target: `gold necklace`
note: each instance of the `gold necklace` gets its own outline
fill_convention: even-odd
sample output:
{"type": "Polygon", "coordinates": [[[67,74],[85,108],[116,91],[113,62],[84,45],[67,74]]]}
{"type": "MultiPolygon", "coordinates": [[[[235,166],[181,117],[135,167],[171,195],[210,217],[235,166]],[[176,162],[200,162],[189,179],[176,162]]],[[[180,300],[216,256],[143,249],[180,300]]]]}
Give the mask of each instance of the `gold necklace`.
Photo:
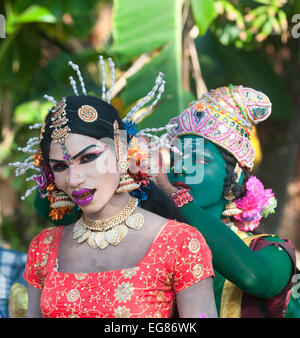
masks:
{"type": "Polygon", "coordinates": [[[86,215],[82,214],[83,221],[88,229],[94,231],[105,231],[109,230],[125,221],[128,217],[128,216],[132,214],[136,208],[138,204],[138,199],[132,197],[131,196],[125,207],[118,213],[117,214],[105,219],[95,220],[90,219],[86,215]]]}
{"type": "Polygon", "coordinates": [[[105,249],[109,244],[118,245],[127,234],[128,232],[128,227],[135,229],[140,229],[144,223],[144,219],[143,215],[139,213],[133,214],[138,204],[138,199],[131,197],[130,198],[125,208],[115,215],[105,219],[93,220],[84,215],[75,223],[73,230],[73,239],[77,239],[77,243],[82,243],[85,241],[93,248],[105,249]]]}

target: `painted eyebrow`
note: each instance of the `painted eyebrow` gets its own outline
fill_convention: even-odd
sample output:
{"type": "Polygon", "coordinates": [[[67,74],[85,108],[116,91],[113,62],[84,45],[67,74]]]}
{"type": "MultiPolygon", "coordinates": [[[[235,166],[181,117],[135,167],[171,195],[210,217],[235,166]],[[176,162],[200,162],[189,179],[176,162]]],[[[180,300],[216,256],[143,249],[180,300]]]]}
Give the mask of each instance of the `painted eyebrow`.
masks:
{"type": "MultiPolygon", "coordinates": [[[[83,154],[89,149],[93,147],[98,147],[97,145],[93,144],[94,145],[90,145],[85,148],[71,158],[72,159],[74,160],[75,159],[83,154]]],[[[49,162],[59,163],[64,162],[66,161],[62,160],[49,159],[49,162]]]]}

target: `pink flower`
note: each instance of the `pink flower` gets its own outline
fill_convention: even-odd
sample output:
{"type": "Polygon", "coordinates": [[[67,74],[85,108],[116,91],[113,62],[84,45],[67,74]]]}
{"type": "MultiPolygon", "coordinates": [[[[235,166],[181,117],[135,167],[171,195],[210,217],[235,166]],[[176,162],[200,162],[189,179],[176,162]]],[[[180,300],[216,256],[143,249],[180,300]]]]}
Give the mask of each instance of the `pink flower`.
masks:
{"type": "Polygon", "coordinates": [[[44,190],[49,182],[54,182],[53,174],[48,170],[41,169],[41,174],[37,176],[34,177],[34,179],[38,185],[38,189],[41,194],[43,190],[44,190]]]}
{"type": "Polygon", "coordinates": [[[246,195],[242,198],[238,199],[234,201],[238,209],[242,210],[241,214],[233,216],[236,221],[237,225],[241,230],[246,231],[252,231],[259,226],[260,221],[262,217],[262,212],[264,208],[269,202],[269,201],[274,195],[271,189],[265,189],[261,181],[255,176],[251,176],[246,183],[246,195]]]}

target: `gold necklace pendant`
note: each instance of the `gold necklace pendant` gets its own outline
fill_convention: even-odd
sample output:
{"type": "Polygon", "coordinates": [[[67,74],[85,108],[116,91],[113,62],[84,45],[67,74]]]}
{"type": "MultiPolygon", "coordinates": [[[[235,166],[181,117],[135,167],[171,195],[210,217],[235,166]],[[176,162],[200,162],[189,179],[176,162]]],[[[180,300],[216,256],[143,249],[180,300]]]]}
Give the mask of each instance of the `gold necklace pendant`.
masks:
{"type": "Polygon", "coordinates": [[[135,229],[139,229],[143,226],[144,222],[144,218],[142,214],[138,213],[131,215],[125,220],[125,224],[129,227],[135,229]]]}
{"type": "Polygon", "coordinates": [[[123,224],[121,224],[106,232],[105,233],[105,239],[109,244],[114,245],[118,245],[122,240],[128,233],[128,228],[123,224]]]}
{"type": "Polygon", "coordinates": [[[101,220],[94,220],[88,219],[84,214],[75,224],[73,230],[73,239],[77,240],[78,243],[82,243],[86,241],[90,247],[104,249],[109,245],[117,245],[125,238],[128,233],[128,227],[136,230],[141,229],[144,223],[144,216],[140,213],[132,214],[137,206],[137,199],[131,197],[131,198],[123,210],[116,215],[109,218],[101,220]],[[115,220],[114,224],[111,223],[115,220]]]}

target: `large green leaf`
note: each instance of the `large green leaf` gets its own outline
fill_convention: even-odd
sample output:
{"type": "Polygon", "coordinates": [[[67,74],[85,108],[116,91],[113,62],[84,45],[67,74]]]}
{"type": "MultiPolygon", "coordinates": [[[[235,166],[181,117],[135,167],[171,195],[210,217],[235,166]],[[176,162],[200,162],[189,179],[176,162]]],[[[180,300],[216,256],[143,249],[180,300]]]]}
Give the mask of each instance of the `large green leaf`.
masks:
{"type": "Polygon", "coordinates": [[[24,12],[18,15],[12,12],[8,15],[7,20],[7,26],[6,24],[7,33],[9,34],[13,33],[16,29],[17,25],[35,22],[54,23],[56,22],[56,19],[54,15],[52,15],[48,9],[44,7],[36,5],[31,5],[33,6],[28,7],[24,12]]]}
{"type": "Polygon", "coordinates": [[[126,104],[129,104],[144,96],[148,92],[149,92],[154,83],[158,70],[162,70],[164,72],[166,81],[165,92],[162,97],[155,110],[139,124],[140,128],[156,127],[164,125],[174,116],[183,110],[194,98],[191,93],[184,91],[181,84],[181,68],[177,69],[175,60],[170,59],[170,56],[175,54],[173,43],[164,47],[159,54],[152,59],[150,63],[146,64],[143,69],[127,80],[127,87],[122,96],[126,104]]]}
{"type": "Polygon", "coordinates": [[[114,41],[114,52],[118,55],[122,61],[128,61],[132,58],[146,52],[152,51],[168,42],[175,42],[180,35],[181,23],[181,8],[180,1],[168,0],[161,1],[161,0],[142,1],[130,0],[114,0],[114,7],[113,29],[114,41]]]}
{"type": "Polygon", "coordinates": [[[209,27],[211,23],[217,15],[216,8],[215,10],[214,0],[191,0],[191,5],[195,22],[197,25],[199,29],[199,34],[202,35],[206,32],[209,27]]]}
{"type": "Polygon", "coordinates": [[[52,108],[53,104],[49,102],[42,102],[35,100],[33,101],[26,102],[16,107],[16,108],[14,112],[14,118],[17,123],[21,125],[26,124],[33,124],[37,122],[42,122],[45,118],[46,114],[48,113],[48,109],[52,108]]]}
{"type": "Polygon", "coordinates": [[[280,121],[287,120],[291,115],[292,110],[291,103],[287,90],[281,77],[276,74],[272,66],[266,56],[257,50],[251,51],[239,50],[235,48],[222,45],[209,31],[205,36],[198,38],[196,42],[203,76],[204,80],[209,90],[231,83],[254,88],[263,92],[268,95],[272,103],[272,113],[269,119],[280,121]]]}
{"type": "Polygon", "coordinates": [[[128,79],[126,88],[123,90],[122,97],[126,105],[132,104],[149,92],[154,84],[155,77],[161,72],[165,73],[166,90],[159,105],[152,114],[147,117],[140,123],[140,127],[157,127],[166,124],[170,118],[177,114],[193,99],[191,94],[185,93],[182,87],[182,68],[181,68],[182,56],[181,38],[182,30],[181,14],[182,1],[166,0],[138,1],[132,0],[114,0],[113,30],[114,44],[113,49],[117,56],[119,63],[124,64],[144,53],[148,53],[156,50],[155,56],[140,70],[130,78],[128,79]]]}
{"type": "Polygon", "coordinates": [[[19,15],[15,21],[15,23],[19,23],[38,22],[42,22],[53,23],[56,21],[55,17],[51,14],[47,8],[41,6],[35,5],[33,5],[28,8],[20,15],[19,15]]]}

